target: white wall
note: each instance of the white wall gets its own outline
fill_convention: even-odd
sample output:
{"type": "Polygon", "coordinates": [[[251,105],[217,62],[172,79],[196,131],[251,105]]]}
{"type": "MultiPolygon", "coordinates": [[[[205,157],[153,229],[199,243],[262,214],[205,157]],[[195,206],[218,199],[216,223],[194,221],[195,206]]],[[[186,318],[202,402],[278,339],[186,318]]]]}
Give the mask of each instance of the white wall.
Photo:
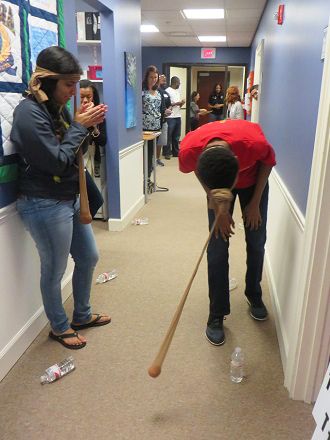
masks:
{"type": "Polygon", "coordinates": [[[270,177],[270,190],[268,216],[267,239],[265,266],[270,289],[282,361],[284,369],[286,368],[289,351],[295,348],[292,338],[295,324],[296,307],[300,293],[297,288],[300,273],[304,234],[304,225],[305,219],[285,186],[279,175],[273,170],[270,177]]]}
{"type": "MultiPolygon", "coordinates": [[[[6,208],[6,213],[0,211],[0,278],[1,282],[0,329],[0,381],[33,341],[38,334],[45,325],[47,321],[43,308],[39,286],[40,270],[39,258],[33,241],[28,233],[24,229],[14,204],[6,208]]],[[[63,279],[62,288],[66,288],[63,294],[63,301],[67,298],[71,290],[70,283],[73,265],[70,259],[66,273],[63,279]]]]}
{"type": "MultiPolygon", "coordinates": [[[[114,231],[119,231],[123,230],[145,203],[145,198],[143,192],[143,140],[124,149],[119,151],[119,164],[120,186],[120,195],[121,217],[120,219],[116,219],[110,218],[108,224],[109,230],[114,231]]],[[[110,207],[110,215],[111,213],[111,205],[110,207]]]]}

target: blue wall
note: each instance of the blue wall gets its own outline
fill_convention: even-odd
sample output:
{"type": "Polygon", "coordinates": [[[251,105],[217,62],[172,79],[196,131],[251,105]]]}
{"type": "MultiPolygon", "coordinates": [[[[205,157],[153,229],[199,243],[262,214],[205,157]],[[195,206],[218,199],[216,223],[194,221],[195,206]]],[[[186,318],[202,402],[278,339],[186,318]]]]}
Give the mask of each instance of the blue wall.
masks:
{"type": "MultiPolygon", "coordinates": [[[[141,140],[142,124],[141,98],[140,90],[137,91],[137,126],[127,130],[125,126],[125,75],[124,52],[129,51],[137,56],[137,82],[141,85],[141,38],[140,33],[141,13],[139,0],[75,0],[75,11],[100,11],[101,15],[102,39],[101,45],[103,74],[104,79],[103,86],[103,100],[109,107],[107,118],[107,125],[108,141],[106,153],[107,160],[108,194],[110,218],[120,218],[121,214],[120,209],[119,160],[119,151],[141,140]]],[[[65,24],[68,49],[76,53],[76,30],[74,11],[71,2],[65,1],[65,24]]]]}
{"type": "Polygon", "coordinates": [[[277,154],[277,170],[301,211],[305,214],[309,183],[319,100],[323,63],[320,59],[323,39],[323,30],[328,24],[330,12],[330,0],[292,0],[285,2],[285,16],[283,26],[278,25],[273,16],[278,6],[278,1],[269,0],[252,45],[251,58],[251,66],[254,66],[255,49],[260,41],[264,37],[264,59],[262,93],[260,97],[260,122],[267,137],[273,145],[277,154]]]}
{"type": "Polygon", "coordinates": [[[250,48],[226,48],[218,47],[216,50],[216,59],[212,60],[201,60],[201,47],[142,47],[142,68],[143,72],[149,65],[155,65],[161,72],[163,63],[189,63],[228,64],[249,64],[250,60],[250,48]]]}

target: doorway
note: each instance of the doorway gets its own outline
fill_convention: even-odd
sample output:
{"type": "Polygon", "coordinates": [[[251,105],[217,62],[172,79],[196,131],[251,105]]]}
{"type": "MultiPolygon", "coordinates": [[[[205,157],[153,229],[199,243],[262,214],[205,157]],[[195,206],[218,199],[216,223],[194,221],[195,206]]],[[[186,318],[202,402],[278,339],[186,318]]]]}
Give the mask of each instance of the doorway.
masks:
{"type": "Polygon", "coordinates": [[[261,93],[262,85],[263,69],[264,47],[264,39],[262,39],[259,44],[256,50],[255,56],[254,79],[254,84],[258,84],[258,89],[259,97],[258,101],[253,99],[251,115],[251,122],[259,123],[259,110],[261,93]]]}
{"type": "MultiPolygon", "coordinates": [[[[180,90],[182,98],[186,100],[186,104],[182,108],[182,121],[181,140],[190,129],[190,99],[192,91],[198,91],[200,95],[200,99],[198,103],[198,107],[208,109],[208,99],[216,83],[219,82],[223,87],[224,96],[229,86],[234,85],[238,87],[241,97],[244,96],[244,85],[246,81],[246,76],[247,66],[243,64],[233,65],[219,65],[202,63],[198,64],[188,64],[165,63],[163,66],[163,71],[166,75],[169,83],[172,76],[179,76],[181,83],[180,90]]],[[[199,126],[209,122],[208,115],[200,117],[199,126]]]]}

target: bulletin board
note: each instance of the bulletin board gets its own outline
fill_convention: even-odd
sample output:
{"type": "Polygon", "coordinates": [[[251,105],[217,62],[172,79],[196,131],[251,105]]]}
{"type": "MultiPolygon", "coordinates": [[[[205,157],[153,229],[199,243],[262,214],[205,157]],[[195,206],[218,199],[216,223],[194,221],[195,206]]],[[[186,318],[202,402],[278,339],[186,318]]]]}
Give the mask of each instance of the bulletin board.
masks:
{"type": "Polygon", "coordinates": [[[38,53],[45,48],[54,45],[64,46],[63,0],[2,0],[0,4],[0,213],[3,214],[7,207],[16,201],[17,181],[17,155],[13,145],[10,140],[10,134],[13,117],[13,111],[22,98],[23,93],[27,90],[28,83],[35,66],[38,53]]]}

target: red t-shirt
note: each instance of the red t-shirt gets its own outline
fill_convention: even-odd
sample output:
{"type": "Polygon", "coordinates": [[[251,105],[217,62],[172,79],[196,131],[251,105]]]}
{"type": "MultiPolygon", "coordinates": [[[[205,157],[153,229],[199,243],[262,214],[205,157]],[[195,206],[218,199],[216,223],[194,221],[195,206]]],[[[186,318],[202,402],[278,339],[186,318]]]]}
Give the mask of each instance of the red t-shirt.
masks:
{"type": "Polygon", "coordinates": [[[189,132],[181,142],[179,154],[179,167],[182,172],[188,173],[196,170],[198,158],[207,144],[213,139],[218,138],[228,142],[239,163],[239,178],[235,188],[246,188],[255,184],[259,165],[261,163],[271,166],[276,165],[275,154],[273,149],[265,137],[259,124],[254,123],[244,120],[227,120],[208,123],[193,131],[189,132]]]}

